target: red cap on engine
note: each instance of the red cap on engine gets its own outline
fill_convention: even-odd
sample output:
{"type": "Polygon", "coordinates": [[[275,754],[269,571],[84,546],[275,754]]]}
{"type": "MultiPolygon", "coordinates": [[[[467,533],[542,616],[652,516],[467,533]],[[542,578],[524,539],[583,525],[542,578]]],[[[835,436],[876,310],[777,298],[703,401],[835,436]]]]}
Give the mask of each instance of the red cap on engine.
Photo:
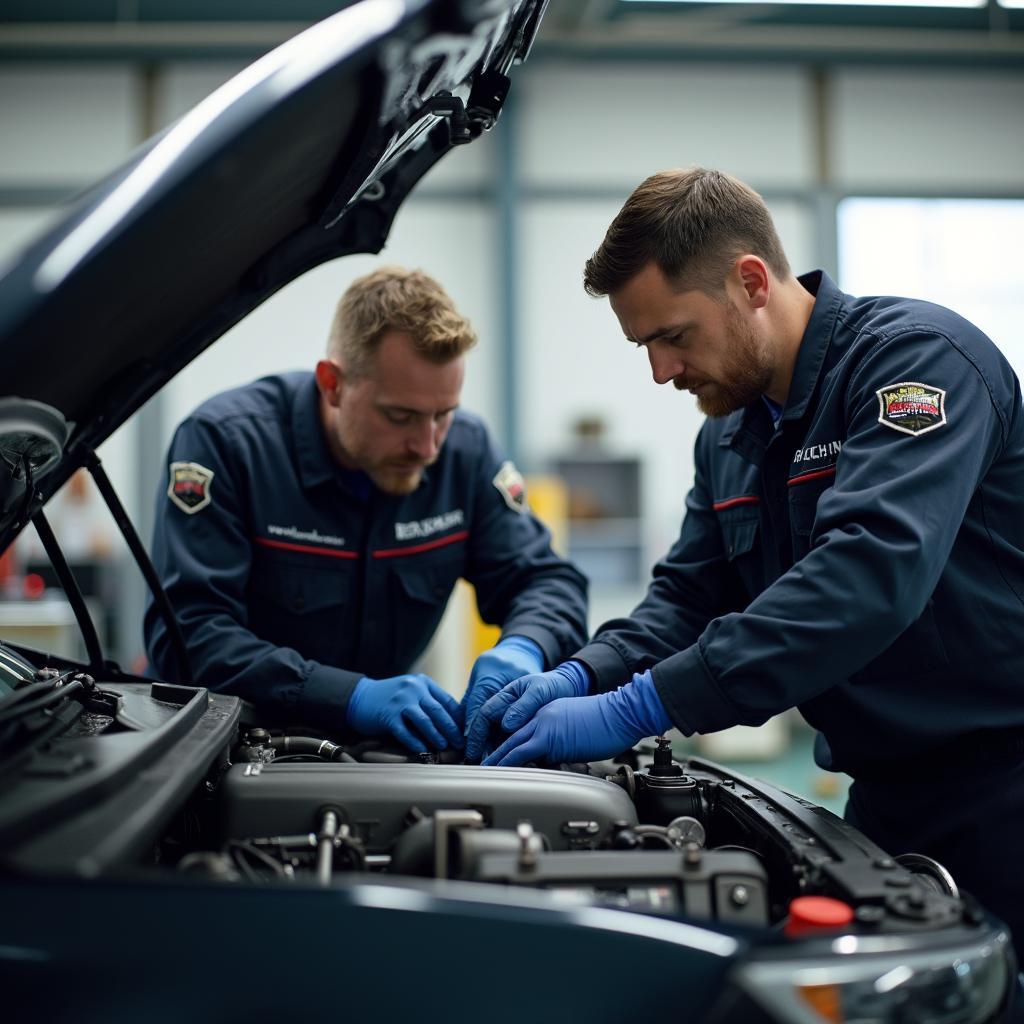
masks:
{"type": "Polygon", "coordinates": [[[784,929],[785,935],[790,938],[803,937],[820,932],[843,928],[851,924],[855,918],[853,908],[843,901],[823,896],[801,896],[792,900],[789,906],[789,914],[784,929]]]}

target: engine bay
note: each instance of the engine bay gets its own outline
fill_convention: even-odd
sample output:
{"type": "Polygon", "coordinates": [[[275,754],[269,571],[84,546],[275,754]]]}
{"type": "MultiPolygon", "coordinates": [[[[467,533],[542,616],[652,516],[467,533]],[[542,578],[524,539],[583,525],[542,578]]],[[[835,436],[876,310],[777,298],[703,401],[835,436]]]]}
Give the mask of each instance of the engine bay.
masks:
{"type": "Polygon", "coordinates": [[[458,752],[417,756],[370,740],[346,745],[303,729],[243,725],[239,700],[198,689],[138,679],[97,683],[63,664],[36,666],[5,648],[6,659],[19,658],[22,682],[0,736],[7,794],[0,808],[0,839],[7,867],[19,871],[93,876],[156,871],[238,886],[327,885],[370,875],[380,882],[425,879],[544,891],[557,905],[586,904],[750,928],[784,928],[797,896],[827,896],[848,906],[851,926],[868,933],[936,931],[982,919],[937,863],[891,858],[843,820],[808,801],[710,762],[674,760],[669,740],[660,737],[654,750],[632,750],[611,761],[543,768],[488,768],[457,763],[458,752]]]}

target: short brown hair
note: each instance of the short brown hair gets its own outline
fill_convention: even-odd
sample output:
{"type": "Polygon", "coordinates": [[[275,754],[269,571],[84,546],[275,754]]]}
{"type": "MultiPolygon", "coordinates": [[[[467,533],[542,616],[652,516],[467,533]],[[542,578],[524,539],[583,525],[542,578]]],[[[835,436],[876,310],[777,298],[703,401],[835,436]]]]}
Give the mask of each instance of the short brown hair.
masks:
{"type": "Polygon", "coordinates": [[[606,232],[604,240],[584,268],[584,288],[592,297],[615,293],[652,260],[679,290],[699,289],[713,295],[720,294],[734,260],[745,253],[758,254],[779,278],[789,277],[789,265],[770,216],[761,196],[744,183],[720,171],[692,168],[663,171],[651,176],[635,189],[606,232]]]}
{"type": "Polygon", "coordinates": [[[332,324],[328,344],[328,354],[338,359],[347,372],[354,376],[365,374],[369,360],[384,334],[392,330],[408,332],[418,353],[431,361],[441,364],[457,358],[476,343],[476,336],[468,320],[457,311],[452,300],[437,282],[422,271],[387,265],[352,282],[339,301],[332,324]]]}

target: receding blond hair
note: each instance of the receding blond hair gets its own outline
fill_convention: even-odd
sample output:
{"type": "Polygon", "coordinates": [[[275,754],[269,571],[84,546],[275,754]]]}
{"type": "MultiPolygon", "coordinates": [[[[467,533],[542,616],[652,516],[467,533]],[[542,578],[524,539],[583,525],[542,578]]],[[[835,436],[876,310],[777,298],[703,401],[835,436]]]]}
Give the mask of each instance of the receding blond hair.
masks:
{"type": "Polygon", "coordinates": [[[443,364],[463,354],[476,343],[476,336],[468,320],[457,311],[451,299],[437,281],[420,270],[413,270],[387,265],[354,281],[340,298],[332,324],[328,344],[328,355],[337,359],[348,373],[354,376],[362,376],[383,335],[389,331],[406,331],[411,337],[415,351],[432,362],[443,364]]]}
{"type": "Polygon", "coordinates": [[[584,289],[592,296],[608,295],[619,290],[652,260],[680,291],[696,288],[712,295],[720,294],[734,259],[748,252],[761,257],[778,278],[787,278],[791,271],[770,215],[761,196],[743,182],[723,172],[698,168],[662,171],[647,178],[633,192],[608,229],[604,239],[584,268],[584,289]]]}

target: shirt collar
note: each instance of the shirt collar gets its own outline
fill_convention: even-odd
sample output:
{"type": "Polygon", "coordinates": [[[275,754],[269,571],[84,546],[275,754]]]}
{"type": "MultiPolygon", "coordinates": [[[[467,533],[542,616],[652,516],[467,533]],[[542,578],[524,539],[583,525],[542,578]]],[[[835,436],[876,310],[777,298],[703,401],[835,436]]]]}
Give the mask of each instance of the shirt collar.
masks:
{"type": "Polygon", "coordinates": [[[769,412],[772,419],[773,425],[777,425],[782,415],[782,407],[776,403],[766,395],[761,395],[762,400],[769,412]]]}
{"type": "Polygon", "coordinates": [[[800,284],[811,294],[815,296],[815,302],[801,341],[783,414],[783,420],[795,420],[803,416],[814,393],[831,343],[838,313],[845,296],[824,271],[817,270],[798,277],[800,284]]]}
{"type": "Polygon", "coordinates": [[[292,412],[292,428],[299,472],[303,487],[310,488],[336,478],[336,465],[326,443],[320,418],[319,393],[314,375],[310,375],[310,379],[298,389],[292,412]]]}

